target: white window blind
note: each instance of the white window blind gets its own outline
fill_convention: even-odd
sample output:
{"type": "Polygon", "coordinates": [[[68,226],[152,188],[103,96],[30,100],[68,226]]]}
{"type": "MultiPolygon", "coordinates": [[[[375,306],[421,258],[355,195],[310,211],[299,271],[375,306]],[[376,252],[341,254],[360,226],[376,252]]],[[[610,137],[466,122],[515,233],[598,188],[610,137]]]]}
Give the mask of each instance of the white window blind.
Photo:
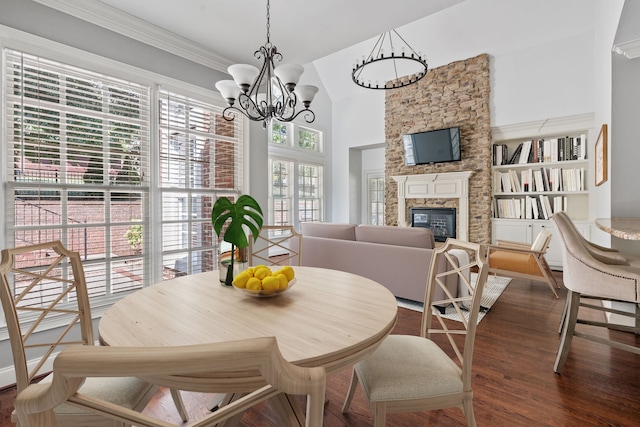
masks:
{"type": "Polygon", "coordinates": [[[190,274],[217,269],[219,252],[217,237],[213,231],[210,216],[213,204],[218,197],[225,196],[234,201],[243,191],[243,127],[241,118],[228,122],[222,116],[222,108],[166,91],[161,91],[160,96],[159,130],[160,134],[160,190],[161,194],[163,266],[166,278],[178,275],[190,274]]]}
{"type": "Polygon", "coordinates": [[[148,211],[150,87],[145,86],[13,50],[5,50],[5,136],[7,155],[5,191],[7,245],[18,246],[58,239],[70,249],[79,252],[83,258],[91,298],[106,297],[143,286],[147,275],[148,249],[148,211]]]}
{"type": "Polygon", "coordinates": [[[269,154],[270,165],[269,214],[269,223],[277,225],[290,224],[298,228],[301,222],[317,222],[323,220],[323,205],[324,199],[323,182],[323,165],[325,160],[322,144],[322,132],[292,123],[283,124],[273,120],[271,127],[269,154]]]}
{"type": "Polygon", "coordinates": [[[298,164],[298,220],[301,222],[317,222],[322,220],[322,202],[323,198],[322,191],[322,178],[323,166],[305,163],[298,164]]]}
{"type": "Polygon", "coordinates": [[[293,162],[288,160],[278,159],[273,158],[269,161],[271,173],[271,185],[269,191],[270,206],[269,213],[269,224],[279,226],[292,224],[293,188],[293,162]]]}

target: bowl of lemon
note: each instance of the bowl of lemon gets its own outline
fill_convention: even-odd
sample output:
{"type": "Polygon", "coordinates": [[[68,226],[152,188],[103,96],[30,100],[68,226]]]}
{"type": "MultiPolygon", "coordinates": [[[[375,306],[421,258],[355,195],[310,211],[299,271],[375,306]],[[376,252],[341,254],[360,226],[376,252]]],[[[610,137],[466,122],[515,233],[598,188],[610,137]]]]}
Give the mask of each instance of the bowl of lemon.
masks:
{"type": "Polygon", "coordinates": [[[269,297],[278,295],[289,290],[296,282],[294,270],[291,266],[273,266],[259,265],[251,267],[239,273],[234,279],[232,283],[234,288],[255,297],[269,297]]]}

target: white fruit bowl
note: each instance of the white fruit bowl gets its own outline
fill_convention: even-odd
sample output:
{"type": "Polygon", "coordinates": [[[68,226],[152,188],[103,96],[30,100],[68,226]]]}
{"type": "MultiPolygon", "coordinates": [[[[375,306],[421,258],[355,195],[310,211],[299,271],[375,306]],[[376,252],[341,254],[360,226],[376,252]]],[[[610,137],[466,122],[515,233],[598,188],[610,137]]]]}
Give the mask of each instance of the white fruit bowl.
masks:
{"type": "Polygon", "coordinates": [[[283,293],[291,289],[298,279],[294,278],[289,282],[287,287],[283,289],[269,290],[251,290],[244,288],[240,288],[233,285],[235,289],[241,292],[254,297],[272,297],[283,293]]]}

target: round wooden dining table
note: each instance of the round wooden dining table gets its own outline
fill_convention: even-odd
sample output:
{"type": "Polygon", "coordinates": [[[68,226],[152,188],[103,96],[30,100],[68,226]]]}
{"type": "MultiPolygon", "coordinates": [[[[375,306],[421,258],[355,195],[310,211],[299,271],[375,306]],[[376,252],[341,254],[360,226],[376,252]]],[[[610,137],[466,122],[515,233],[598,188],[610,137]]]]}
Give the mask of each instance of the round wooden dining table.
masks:
{"type": "Polygon", "coordinates": [[[99,336],[103,345],[120,346],[173,346],[220,342],[275,335],[281,352],[287,360],[300,366],[322,366],[330,373],[347,367],[360,360],[373,351],[391,331],[395,324],[397,315],[397,301],[389,290],[375,281],[351,273],[319,268],[294,266],[296,282],[289,290],[273,297],[255,297],[234,288],[221,285],[217,270],[168,280],[138,291],[118,301],[104,313],[99,323],[99,336]]]}

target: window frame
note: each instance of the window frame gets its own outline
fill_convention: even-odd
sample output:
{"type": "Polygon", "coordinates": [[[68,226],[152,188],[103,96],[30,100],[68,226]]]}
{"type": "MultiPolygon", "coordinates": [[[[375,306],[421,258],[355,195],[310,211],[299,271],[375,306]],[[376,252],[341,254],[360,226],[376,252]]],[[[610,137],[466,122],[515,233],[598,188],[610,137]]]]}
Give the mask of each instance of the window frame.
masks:
{"type": "MultiPolygon", "coordinates": [[[[278,125],[286,126],[287,144],[277,143],[273,142],[273,124],[268,129],[268,141],[269,175],[271,180],[271,165],[273,160],[291,162],[293,171],[292,184],[292,224],[299,231],[301,222],[299,212],[300,195],[299,190],[299,169],[300,165],[308,165],[320,168],[320,175],[319,180],[320,186],[319,190],[320,208],[320,216],[319,221],[323,221],[326,215],[325,210],[326,178],[325,180],[326,168],[326,158],[323,145],[324,133],[321,129],[315,129],[305,124],[299,124],[295,122],[283,123],[278,122],[278,125]],[[317,150],[304,149],[300,147],[298,139],[300,130],[307,130],[318,133],[319,137],[317,150]],[[294,138],[289,138],[292,134],[294,138]]],[[[273,200],[273,186],[269,183],[269,206],[272,206],[273,200]]],[[[270,209],[269,216],[270,223],[274,220],[270,209]]]]}

